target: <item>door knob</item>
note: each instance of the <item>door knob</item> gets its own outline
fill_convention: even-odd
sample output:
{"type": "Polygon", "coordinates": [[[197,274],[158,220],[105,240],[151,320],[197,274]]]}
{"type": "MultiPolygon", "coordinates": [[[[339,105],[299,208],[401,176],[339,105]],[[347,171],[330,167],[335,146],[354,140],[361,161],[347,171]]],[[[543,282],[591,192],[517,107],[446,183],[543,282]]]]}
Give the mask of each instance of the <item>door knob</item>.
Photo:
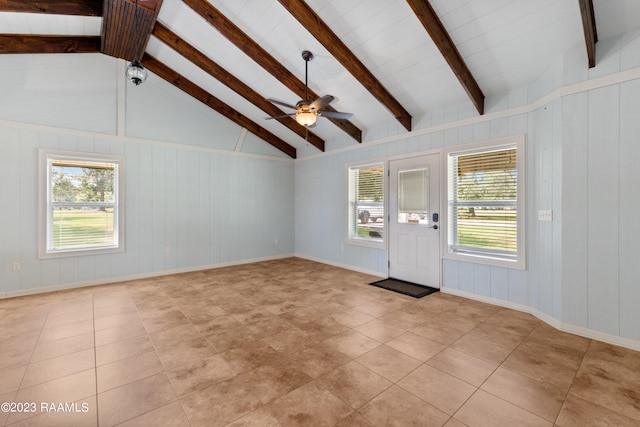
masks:
{"type": "Polygon", "coordinates": [[[433,225],[432,228],[436,230],[439,228],[438,225],[433,225]]]}

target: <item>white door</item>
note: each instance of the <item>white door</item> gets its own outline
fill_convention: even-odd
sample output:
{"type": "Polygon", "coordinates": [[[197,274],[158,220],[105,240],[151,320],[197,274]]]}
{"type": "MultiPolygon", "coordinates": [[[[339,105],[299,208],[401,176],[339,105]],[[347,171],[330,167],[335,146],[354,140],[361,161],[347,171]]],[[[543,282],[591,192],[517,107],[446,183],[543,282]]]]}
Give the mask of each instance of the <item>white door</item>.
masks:
{"type": "Polygon", "coordinates": [[[389,227],[389,277],[440,289],[440,235],[439,160],[439,153],[423,156],[391,161],[389,165],[390,210],[389,227]]]}

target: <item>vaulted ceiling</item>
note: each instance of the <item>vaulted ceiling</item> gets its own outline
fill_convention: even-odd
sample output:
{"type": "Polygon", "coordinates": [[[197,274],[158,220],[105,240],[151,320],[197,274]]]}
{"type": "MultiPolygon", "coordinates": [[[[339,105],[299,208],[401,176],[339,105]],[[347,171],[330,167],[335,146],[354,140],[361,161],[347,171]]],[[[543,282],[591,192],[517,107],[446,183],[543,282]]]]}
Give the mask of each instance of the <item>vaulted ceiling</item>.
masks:
{"type": "Polygon", "coordinates": [[[163,78],[293,158],[300,144],[310,144],[323,151],[327,140],[338,137],[359,145],[368,131],[390,122],[407,132],[433,110],[468,103],[476,114],[483,114],[485,97],[497,96],[532,83],[565,51],[583,46],[585,66],[596,67],[596,41],[640,28],[640,2],[633,0],[230,0],[56,0],[44,1],[0,0],[0,53],[69,53],[98,52],[130,61],[138,59],[153,73],[153,78],[163,78]],[[308,64],[309,100],[329,93],[338,99],[330,105],[334,110],[354,113],[352,120],[320,118],[314,128],[306,129],[289,116],[269,121],[264,117],[288,114],[293,111],[264,100],[273,97],[291,105],[305,98],[305,63],[300,52],[310,50],[315,57],[308,64]]]}

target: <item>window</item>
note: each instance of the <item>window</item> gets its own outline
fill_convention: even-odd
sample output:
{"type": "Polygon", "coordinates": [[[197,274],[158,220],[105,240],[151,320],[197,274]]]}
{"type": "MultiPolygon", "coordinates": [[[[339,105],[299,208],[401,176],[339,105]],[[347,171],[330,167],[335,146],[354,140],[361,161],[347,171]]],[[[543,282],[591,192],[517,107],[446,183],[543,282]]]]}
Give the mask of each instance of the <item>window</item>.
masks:
{"type": "Polygon", "coordinates": [[[383,162],[373,164],[353,166],[348,168],[348,237],[350,241],[378,246],[382,245],[384,241],[385,215],[384,203],[385,175],[383,162]]]}
{"type": "Polygon", "coordinates": [[[122,188],[121,190],[123,161],[122,157],[96,154],[87,154],[44,150],[40,150],[40,239],[39,250],[41,258],[116,252],[123,251],[122,188]]]}
{"type": "Polygon", "coordinates": [[[522,137],[518,140],[511,143],[495,145],[448,153],[448,225],[448,255],[455,258],[466,257],[484,258],[487,263],[524,269],[524,197],[523,148],[522,137]]]}

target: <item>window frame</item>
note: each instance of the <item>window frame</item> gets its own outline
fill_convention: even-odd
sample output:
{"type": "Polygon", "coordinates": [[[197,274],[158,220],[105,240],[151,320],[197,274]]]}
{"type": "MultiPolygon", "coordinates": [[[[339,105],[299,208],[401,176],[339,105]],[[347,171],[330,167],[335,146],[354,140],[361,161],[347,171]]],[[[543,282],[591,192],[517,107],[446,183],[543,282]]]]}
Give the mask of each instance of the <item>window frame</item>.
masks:
{"type": "Polygon", "coordinates": [[[117,253],[124,252],[125,248],[125,233],[124,178],[125,160],[123,156],[95,153],[57,150],[40,148],[38,152],[38,253],[39,259],[48,259],[68,257],[117,253]],[[49,173],[49,159],[101,163],[117,163],[117,168],[115,188],[116,188],[114,216],[114,232],[117,233],[116,239],[117,243],[111,246],[98,246],[78,248],[60,249],[53,251],[48,248],[50,226],[52,227],[52,219],[50,215],[50,193],[51,189],[49,173]]]}
{"type": "Polygon", "coordinates": [[[361,246],[382,249],[386,249],[387,241],[386,237],[388,226],[387,190],[388,169],[387,162],[382,159],[373,159],[368,161],[351,163],[346,165],[346,175],[345,179],[346,185],[346,205],[345,214],[346,218],[345,237],[345,243],[361,246]],[[351,170],[371,167],[373,166],[380,166],[383,170],[383,195],[382,208],[383,210],[382,221],[384,233],[382,238],[373,238],[361,237],[354,233],[354,229],[357,229],[357,218],[354,225],[353,220],[350,214],[353,201],[351,191],[351,170]]]}
{"type": "Polygon", "coordinates": [[[485,264],[502,267],[522,270],[526,270],[526,206],[525,199],[526,195],[525,142],[524,134],[515,136],[450,147],[442,151],[445,175],[442,202],[445,211],[442,218],[445,235],[442,241],[442,257],[446,259],[485,264]],[[516,197],[516,235],[517,241],[515,259],[510,259],[496,255],[491,255],[481,251],[466,250],[462,252],[454,251],[450,242],[454,241],[455,236],[451,236],[452,230],[451,224],[452,204],[450,197],[450,192],[452,187],[449,158],[453,155],[460,155],[487,152],[510,148],[516,148],[516,168],[517,172],[516,197]]]}

